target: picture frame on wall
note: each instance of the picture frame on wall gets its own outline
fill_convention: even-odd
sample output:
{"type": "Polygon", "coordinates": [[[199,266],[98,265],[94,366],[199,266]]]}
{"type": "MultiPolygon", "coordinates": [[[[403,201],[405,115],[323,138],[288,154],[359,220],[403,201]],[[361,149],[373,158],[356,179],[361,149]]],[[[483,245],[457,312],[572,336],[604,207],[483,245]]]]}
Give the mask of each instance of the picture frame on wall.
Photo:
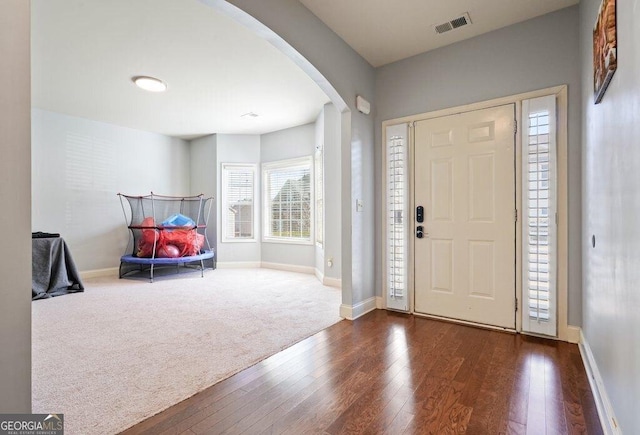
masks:
{"type": "Polygon", "coordinates": [[[594,96],[595,104],[600,103],[613,76],[617,68],[617,34],[616,11],[616,0],[602,0],[599,10],[593,33],[593,63],[594,85],[594,96]]]}

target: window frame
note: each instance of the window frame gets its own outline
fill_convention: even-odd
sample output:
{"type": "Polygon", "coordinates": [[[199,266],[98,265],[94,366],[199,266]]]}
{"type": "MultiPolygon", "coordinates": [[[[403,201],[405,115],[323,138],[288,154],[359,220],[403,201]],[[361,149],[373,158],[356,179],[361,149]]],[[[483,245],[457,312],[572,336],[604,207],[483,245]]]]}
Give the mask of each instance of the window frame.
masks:
{"type": "Polygon", "coordinates": [[[324,145],[317,145],[313,160],[313,170],[314,188],[313,192],[314,214],[314,220],[315,232],[314,230],[315,243],[319,248],[324,249],[325,230],[324,225],[324,145]],[[320,201],[321,207],[317,207],[320,201]],[[321,239],[317,239],[319,235],[321,239]],[[320,226],[318,223],[320,220],[320,226]]]}
{"type": "Polygon", "coordinates": [[[257,243],[259,239],[257,233],[258,229],[259,213],[258,204],[259,206],[258,165],[255,163],[221,163],[221,242],[226,243],[257,243]],[[229,237],[227,231],[228,225],[228,217],[225,211],[227,206],[228,199],[227,184],[229,172],[235,169],[244,169],[253,173],[253,194],[252,203],[253,207],[252,220],[252,232],[253,236],[250,238],[241,238],[229,237]]]}
{"type": "Polygon", "coordinates": [[[412,266],[409,260],[414,251],[412,232],[413,224],[412,205],[411,152],[411,144],[413,139],[410,135],[409,123],[405,122],[384,125],[383,162],[382,180],[383,202],[383,263],[383,291],[385,295],[384,300],[387,308],[400,311],[409,312],[411,300],[414,294],[412,266]],[[390,182],[391,176],[401,177],[403,191],[400,196],[393,193],[397,186],[390,182]],[[401,161],[390,157],[391,151],[393,147],[400,147],[402,156],[401,161]],[[399,207],[390,208],[390,202],[393,198],[402,200],[399,207]],[[402,237],[389,237],[389,227],[394,232],[398,230],[402,237]],[[395,287],[394,282],[397,277],[401,277],[402,288],[395,287]],[[396,242],[402,241],[402,245],[394,246],[396,242]],[[399,220],[396,212],[400,212],[399,220]],[[396,254],[401,254],[399,260],[396,254]]]}
{"type": "Polygon", "coordinates": [[[295,244],[298,245],[315,245],[315,210],[314,179],[314,164],[313,155],[303,157],[276,161],[262,163],[262,194],[263,198],[262,205],[262,241],[266,243],[295,244]],[[310,176],[309,185],[310,192],[309,207],[309,239],[303,239],[287,237],[275,237],[270,235],[271,211],[271,202],[269,194],[269,183],[268,178],[270,171],[290,169],[297,167],[308,167],[310,176]]]}

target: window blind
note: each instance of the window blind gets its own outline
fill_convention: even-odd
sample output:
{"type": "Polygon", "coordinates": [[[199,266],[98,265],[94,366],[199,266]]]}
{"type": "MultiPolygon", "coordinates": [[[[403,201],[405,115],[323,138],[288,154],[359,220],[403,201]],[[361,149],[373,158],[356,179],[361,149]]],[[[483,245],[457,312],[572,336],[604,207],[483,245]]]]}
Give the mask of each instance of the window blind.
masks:
{"type": "Polygon", "coordinates": [[[552,335],[556,335],[556,287],[555,283],[556,251],[556,191],[555,96],[550,96],[523,101],[523,117],[526,125],[523,131],[524,204],[523,243],[524,250],[523,263],[524,267],[523,282],[526,303],[525,307],[526,311],[523,317],[523,328],[528,331],[552,335]]]}
{"type": "Polygon", "coordinates": [[[299,160],[270,163],[263,166],[265,195],[266,200],[265,209],[265,238],[283,240],[312,242],[312,210],[311,157],[299,160]]]}
{"type": "Polygon", "coordinates": [[[247,165],[223,164],[223,187],[222,191],[223,201],[223,208],[222,212],[223,218],[224,238],[228,240],[236,240],[247,239],[251,240],[255,239],[254,226],[255,165],[247,165]]]}
{"type": "Polygon", "coordinates": [[[407,310],[408,272],[408,174],[407,166],[408,162],[407,129],[406,124],[386,128],[387,129],[386,162],[386,246],[387,306],[394,309],[407,310]]]}

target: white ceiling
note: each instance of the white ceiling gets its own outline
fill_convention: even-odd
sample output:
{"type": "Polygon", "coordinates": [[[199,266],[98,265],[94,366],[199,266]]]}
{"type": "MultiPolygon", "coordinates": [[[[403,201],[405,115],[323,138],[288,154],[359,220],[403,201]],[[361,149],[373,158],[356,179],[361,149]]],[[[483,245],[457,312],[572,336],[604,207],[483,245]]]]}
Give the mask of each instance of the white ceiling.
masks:
{"type": "Polygon", "coordinates": [[[329,99],[307,75],[274,47],[237,23],[196,0],[32,0],[32,105],[38,108],[167,135],[190,138],[213,133],[260,134],[314,121],[322,107],[329,99]],[[131,76],[148,75],[160,78],[168,84],[168,92],[156,94],[139,90],[131,81],[131,76]],[[255,118],[240,116],[253,111],[261,116],[255,118]]]}
{"type": "MultiPolygon", "coordinates": [[[[312,122],[329,99],[311,79],[277,49],[239,24],[196,0],[32,0],[32,106],[47,110],[177,137],[191,138],[213,133],[260,134],[312,122]],[[145,92],[135,87],[130,80],[135,75],[148,75],[160,78],[168,84],[168,91],[160,94],[145,92]],[[249,112],[260,114],[257,118],[240,116],[249,112]]],[[[575,4],[577,0],[299,0],[375,67],[575,4]],[[469,13],[474,24],[437,36],[432,26],[454,18],[465,12],[469,13]]]]}
{"type": "Polygon", "coordinates": [[[325,0],[299,0],[372,65],[376,67],[466,39],[576,4],[580,0],[325,0]],[[434,32],[434,26],[458,17],[466,11],[470,14],[472,25],[466,26],[438,35],[434,32]]]}

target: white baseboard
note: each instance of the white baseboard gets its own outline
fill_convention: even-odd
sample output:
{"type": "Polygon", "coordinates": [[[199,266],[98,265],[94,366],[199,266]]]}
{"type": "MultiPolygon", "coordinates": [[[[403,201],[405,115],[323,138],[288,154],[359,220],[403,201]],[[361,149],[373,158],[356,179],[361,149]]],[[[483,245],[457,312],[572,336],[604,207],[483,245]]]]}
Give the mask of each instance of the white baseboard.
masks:
{"type": "Polygon", "coordinates": [[[216,268],[225,269],[249,268],[261,268],[261,262],[256,262],[216,262],[216,268]]]}
{"type": "Polygon", "coordinates": [[[381,296],[376,296],[376,309],[385,309],[385,303],[384,298],[380,297],[381,296]]]}
{"type": "Polygon", "coordinates": [[[581,339],[580,337],[581,333],[581,328],[576,326],[568,325],[567,328],[567,342],[575,344],[579,344],[581,339]]]}
{"type": "Polygon", "coordinates": [[[350,305],[342,304],[340,307],[340,316],[348,320],[354,320],[362,316],[367,313],[376,309],[376,297],[372,297],[354,305],[350,305]]]}
{"type": "Polygon", "coordinates": [[[286,264],[266,262],[261,262],[261,267],[264,268],[293,272],[309,274],[315,274],[315,267],[296,265],[286,264]]]}
{"type": "Polygon", "coordinates": [[[314,271],[315,275],[320,282],[325,286],[328,286],[340,289],[342,288],[341,283],[341,279],[339,278],[326,277],[319,269],[315,268],[314,271]]]}
{"type": "Polygon", "coordinates": [[[322,281],[323,285],[333,287],[340,289],[342,288],[341,280],[340,278],[336,278],[328,277],[324,276],[322,281]]]}
{"type": "Polygon", "coordinates": [[[579,348],[593,395],[595,400],[597,411],[599,416],[603,431],[605,435],[622,435],[621,429],[618,425],[609,397],[606,390],[596,362],[590,347],[581,329],[578,328],[580,337],[579,344],[579,348]]]}
{"type": "Polygon", "coordinates": [[[117,277],[119,273],[119,267],[113,267],[111,268],[99,269],[84,271],[79,272],[81,279],[85,279],[103,277],[117,277]]]}

